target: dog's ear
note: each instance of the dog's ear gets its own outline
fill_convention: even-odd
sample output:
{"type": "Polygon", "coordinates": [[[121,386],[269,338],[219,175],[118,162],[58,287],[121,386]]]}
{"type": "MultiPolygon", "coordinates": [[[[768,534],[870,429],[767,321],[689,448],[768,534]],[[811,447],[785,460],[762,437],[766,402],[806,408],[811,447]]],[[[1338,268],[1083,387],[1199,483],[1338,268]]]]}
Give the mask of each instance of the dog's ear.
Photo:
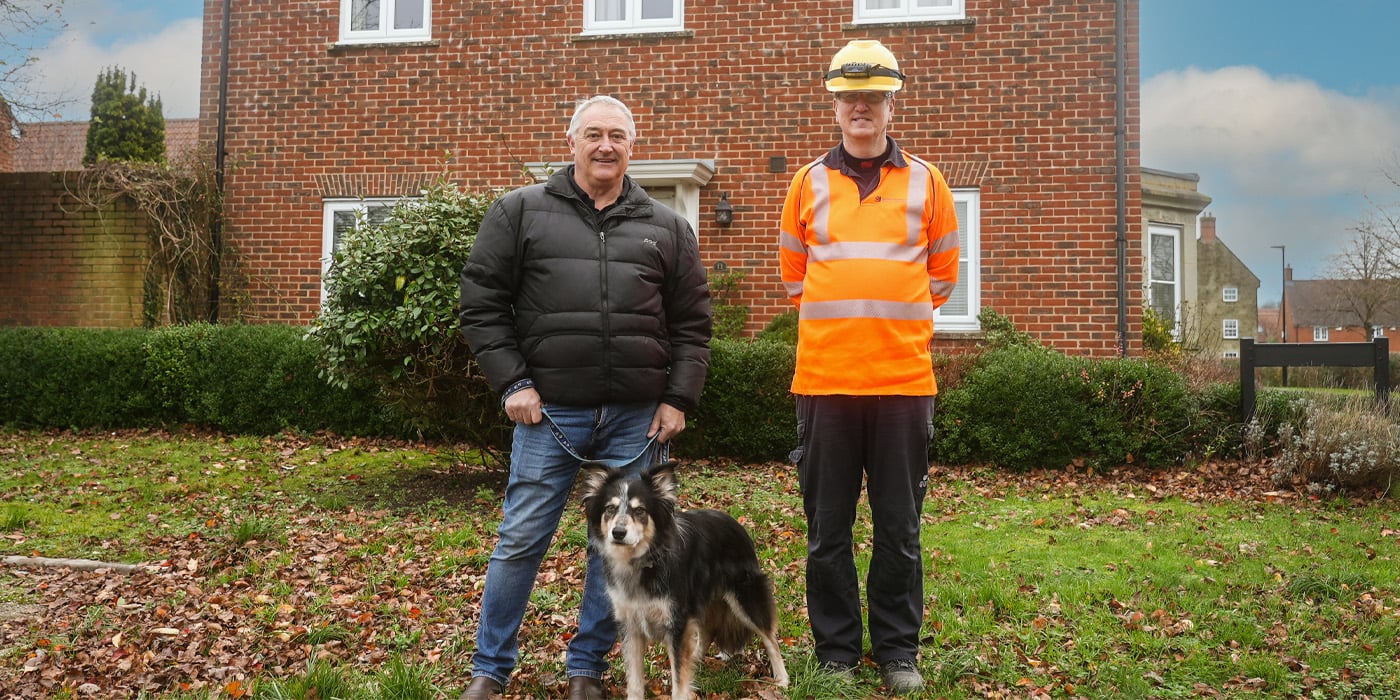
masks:
{"type": "Polygon", "coordinates": [[[586,504],[600,494],[610,474],[610,470],[602,465],[594,464],[584,464],[580,476],[580,492],[583,500],[586,504]]]}
{"type": "Polygon", "coordinates": [[[643,475],[657,494],[673,505],[677,503],[679,482],[676,472],[677,464],[673,459],[663,463],[652,466],[643,475]]]}

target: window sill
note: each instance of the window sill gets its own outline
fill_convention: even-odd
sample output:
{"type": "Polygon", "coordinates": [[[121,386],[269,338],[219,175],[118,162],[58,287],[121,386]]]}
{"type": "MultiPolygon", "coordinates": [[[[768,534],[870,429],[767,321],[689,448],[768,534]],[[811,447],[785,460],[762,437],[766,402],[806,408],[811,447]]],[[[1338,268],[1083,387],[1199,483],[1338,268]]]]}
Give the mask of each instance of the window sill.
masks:
{"type": "Polygon", "coordinates": [[[570,38],[570,42],[587,42],[617,40],[643,40],[676,38],[685,39],[693,38],[695,34],[690,30],[669,30],[665,31],[642,31],[589,34],[577,34],[570,38]]]}
{"type": "Polygon", "coordinates": [[[429,39],[410,39],[402,40],[382,39],[384,40],[344,42],[336,42],[328,45],[328,51],[333,53],[356,49],[391,48],[434,48],[441,45],[441,41],[429,39]]]}
{"type": "Polygon", "coordinates": [[[841,28],[845,31],[855,31],[864,30],[875,27],[898,29],[938,26],[956,26],[975,27],[977,23],[975,18],[963,18],[959,19],[876,19],[843,23],[841,28]]]}

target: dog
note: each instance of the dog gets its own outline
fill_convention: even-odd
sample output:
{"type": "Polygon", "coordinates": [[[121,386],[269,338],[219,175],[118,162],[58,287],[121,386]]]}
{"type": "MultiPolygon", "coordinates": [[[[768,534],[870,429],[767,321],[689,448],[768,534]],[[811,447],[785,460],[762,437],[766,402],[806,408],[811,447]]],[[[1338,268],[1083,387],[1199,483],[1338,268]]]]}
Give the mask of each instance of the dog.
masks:
{"type": "Polygon", "coordinates": [[[740,653],[756,634],[763,642],[777,686],[788,687],[789,680],[777,642],[778,618],[770,580],[760,567],[753,542],[745,528],[727,513],[711,509],[678,511],[676,462],[670,461],[646,469],[639,477],[627,477],[624,472],[596,465],[584,466],[581,490],[591,546],[602,556],[609,594],[622,635],[628,700],[643,700],[645,694],[644,656],[653,643],[663,642],[670,662],[671,700],[690,700],[696,664],[713,642],[724,655],[740,653]]]}

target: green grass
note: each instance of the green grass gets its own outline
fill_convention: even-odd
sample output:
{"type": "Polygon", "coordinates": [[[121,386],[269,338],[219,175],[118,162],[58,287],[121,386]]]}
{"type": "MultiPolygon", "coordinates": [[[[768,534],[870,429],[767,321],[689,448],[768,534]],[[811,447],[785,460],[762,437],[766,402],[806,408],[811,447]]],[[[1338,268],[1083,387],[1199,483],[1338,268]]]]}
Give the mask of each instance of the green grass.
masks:
{"type": "MultiPolygon", "coordinates": [[[[147,671],[139,685],[100,687],[99,696],[159,699],[325,697],[331,689],[349,699],[454,697],[467,684],[481,587],[499,519],[504,474],[462,449],[283,436],[256,439],[178,434],[40,434],[0,433],[1,553],[161,564],[163,573],[123,579],[51,570],[0,576],[0,602],[48,605],[43,624],[7,622],[0,652],[0,687],[37,677],[24,669],[42,650],[45,663],[117,684],[123,673],[100,658],[159,658],[168,672],[147,671]]],[[[1144,483],[1080,484],[966,469],[932,480],[924,517],[926,619],[920,667],[928,683],[922,698],[1400,697],[1400,565],[1400,517],[1394,500],[1203,500],[1144,483]]],[[[750,529],[774,584],[793,699],[869,697],[881,693],[878,671],[868,663],[850,677],[819,672],[813,661],[804,600],[805,526],[794,474],[788,466],[697,464],[682,468],[682,505],[728,509],[750,529]]],[[[541,573],[521,635],[521,661],[509,690],[521,697],[558,697],[564,685],[563,651],[576,618],[587,538],[579,507],[569,507],[541,573]]],[[[696,682],[710,699],[771,696],[766,658],[756,644],[734,660],[707,659],[696,682]]],[[[862,502],[857,561],[869,561],[869,506],[862,502]]],[[[664,693],[665,657],[649,658],[653,693],[664,693]]],[[[50,697],[80,697],[78,681],[62,681],[50,697]]],[[[611,680],[621,686],[620,659],[611,680]]]]}

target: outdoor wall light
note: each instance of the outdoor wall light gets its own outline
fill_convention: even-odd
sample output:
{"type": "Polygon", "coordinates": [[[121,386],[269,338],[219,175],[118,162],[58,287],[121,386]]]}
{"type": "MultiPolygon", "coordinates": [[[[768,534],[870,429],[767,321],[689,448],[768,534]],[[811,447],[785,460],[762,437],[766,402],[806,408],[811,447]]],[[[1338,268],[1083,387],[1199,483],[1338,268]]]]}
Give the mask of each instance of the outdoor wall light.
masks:
{"type": "Polygon", "coordinates": [[[727,193],[722,192],[720,199],[715,208],[715,220],[717,224],[726,227],[733,223],[734,213],[733,207],[729,203],[727,199],[727,193]]]}

